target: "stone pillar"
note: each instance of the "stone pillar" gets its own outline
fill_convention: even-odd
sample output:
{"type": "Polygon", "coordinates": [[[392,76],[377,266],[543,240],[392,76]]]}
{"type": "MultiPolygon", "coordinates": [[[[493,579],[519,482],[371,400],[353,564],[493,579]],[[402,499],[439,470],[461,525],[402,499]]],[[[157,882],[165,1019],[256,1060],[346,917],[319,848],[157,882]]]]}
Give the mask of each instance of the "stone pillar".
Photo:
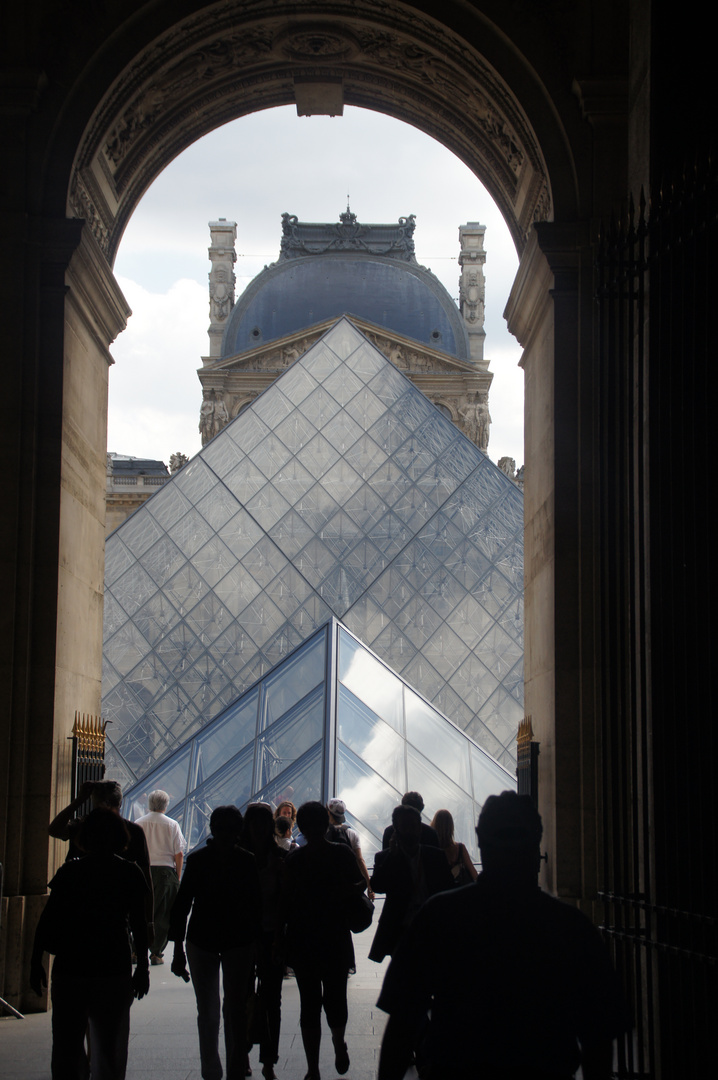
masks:
{"type": "Polygon", "coordinates": [[[534,229],[524,253],[504,315],[524,350],[521,363],[525,373],[525,706],[539,744],[539,808],[544,821],[544,847],[549,860],[542,870],[542,883],[550,892],[581,904],[590,915],[597,888],[597,781],[599,765],[596,702],[595,598],[592,591],[598,553],[595,523],[595,478],[592,328],[591,252],[584,225],[544,223],[534,229]]]}
{"type": "Polygon", "coordinates": [[[105,259],[84,223],[78,220],[29,220],[17,231],[14,259],[16,277],[24,283],[26,304],[16,307],[7,398],[3,411],[2,437],[10,487],[3,520],[1,650],[0,777],[0,858],[4,867],[3,953],[0,957],[0,995],[25,1012],[42,1006],[27,984],[32,936],[47,893],[47,883],[67,850],[48,838],[47,824],[70,796],[70,733],[76,709],[93,714],[100,712],[106,426],[109,343],[125,325],[129,310],[105,259]]]}
{"type": "Polygon", "coordinates": [[[236,279],[234,274],[236,230],[236,223],[220,217],[218,221],[209,223],[211,242],[208,253],[211,264],[209,276],[210,315],[209,336],[209,360],[221,356],[222,338],[228,317],[234,305],[236,279]]]}
{"type": "Polygon", "coordinates": [[[476,222],[472,222],[459,226],[459,237],[461,248],[459,259],[461,271],[459,282],[460,310],[468,330],[470,351],[468,357],[482,369],[488,369],[488,360],[484,360],[484,344],[485,340],[484,321],[485,289],[484,266],[486,257],[484,249],[484,238],[486,227],[476,222]]]}

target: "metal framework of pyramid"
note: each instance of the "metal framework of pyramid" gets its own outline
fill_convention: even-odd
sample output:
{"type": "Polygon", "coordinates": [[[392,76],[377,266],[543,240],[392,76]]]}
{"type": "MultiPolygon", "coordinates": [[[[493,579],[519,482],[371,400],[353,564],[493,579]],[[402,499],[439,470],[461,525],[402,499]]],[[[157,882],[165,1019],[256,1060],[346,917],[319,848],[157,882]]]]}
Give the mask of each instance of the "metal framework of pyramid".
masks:
{"type": "Polygon", "coordinates": [[[429,702],[511,772],[515,766],[515,735],[523,710],[523,503],[521,491],[344,317],[107,539],[102,712],[109,722],[108,771],[129,788],[216,717],[334,616],[429,702]]]}
{"type": "Polygon", "coordinates": [[[515,786],[515,779],[381,662],[333,618],[254,686],[124,795],[135,819],[147,811],[148,792],[160,788],[170,794],[171,815],[178,820],[191,850],[207,837],[210,813],[216,806],[234,802],[242,808],[254,800],[276,805],[289,798],[296,806],[309,799],[325,800],[335,792],[345,801],[352,826],[359,832],[365,858],[380,849],[383,831],[404,791],[420,789],[428,807],[450,809],[458,836],[464,839],[475,860],[478,856],[474,826],[486,796],[515,786]]]}

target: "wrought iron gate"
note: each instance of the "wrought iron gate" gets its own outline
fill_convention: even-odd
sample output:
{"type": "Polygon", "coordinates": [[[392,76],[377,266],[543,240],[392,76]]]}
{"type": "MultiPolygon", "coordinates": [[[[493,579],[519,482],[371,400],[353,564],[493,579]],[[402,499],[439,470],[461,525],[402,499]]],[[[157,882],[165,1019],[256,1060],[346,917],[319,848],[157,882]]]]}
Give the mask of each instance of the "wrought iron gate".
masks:
{"type": "Polygon", "coordinates": [[[601,434],[601,673],[604,932],[609,940],[633,1011],[635,1030],[620,1046],[617,1076],[673,1079],[704,1074],[716,1007],[715,890],[716,866],[715,726],[711,706],[715,596],[710,593],[711,573],[703,580],[691,579],[692,567],[716,560],[710,523],[716,490],[709,477],[710,425],[718,426],[714,396],[717,349],[708,347],[716,325],[716,167],[709,162],[662,189],[649,206],[643,200],[602,232],[596,266],[600,379],[596,422],[601,434]],[[701,589],[705,596],[705,620],[699,617],[701,589]]]}

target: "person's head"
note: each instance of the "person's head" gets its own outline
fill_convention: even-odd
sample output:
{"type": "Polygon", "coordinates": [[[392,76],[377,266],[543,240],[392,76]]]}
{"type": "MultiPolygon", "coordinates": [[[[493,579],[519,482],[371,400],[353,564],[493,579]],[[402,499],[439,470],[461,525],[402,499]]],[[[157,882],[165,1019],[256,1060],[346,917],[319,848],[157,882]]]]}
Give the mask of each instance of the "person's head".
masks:
{"type": "MultiPolygon", "coordinates": [[[[270,806],[264,803],[252,803],[247,808],[244,815],[244,835],[248,846],[253,852],[258,853],[270,848],[275,849],[274,840],[275,824],[273,814],[270,806]]],[[[291,831],[291,823],[289,825],[291,831]]]]}
{"type": "Polygon", "coordinates": [[[421,814],[424,809],[424,802],[422,796],[417,791],[408,791],[402,796],[401,805],[413,807],[421,814]]]}
{"type": "Polygon", "coordinates": [[[297,824],[308,844],[323,838],[329,825],[329,814],[326,808],[321,802],[310,801],[301,805],[297,812],[297,824]]]}
{"type": "Polygon", "coordinates": [[[169,805],[169,796],[167,792],[157,789],[149,794],[148,801],[149,811],[154,812],[165,813],[169,805]]]}
{"type": "Polygon", "coordinates": [[[442,809],[437,811],[431,823],[431,826],[437,834],[440,848],[448,848],[454,839],[454,822],[451,814],[447,809],[442,809]]]}
{"type": "Polygon", "coordinates": [[[93,809],[108,809],[118,813],[122,802],[122,792],[120,784],[116,781],[100,781],[93,784],[91,796],[93,809]]]}
{"type": "Polygon", "coordinates": [[[392,814],[392,824],[394,828],[394,835],[397,845],[407,853],[412,854],[416,851],[420,843],[421,831],[421,816],[418,810],[411,806],[402,804],[395,808],[392,814]]]}
{"type": "Polygon", "coordinates": [[[239,842],[243,828],[243,817],[239,809],[233,805],[225,805],[214,809],[210,817],[210,831],[213,837],[222,843],[234,843],[239,842]]]}
{"type": "Polygon", "coordinates": [[[344,802],[341,799],[336,798],[328,800],[327,809],[329,813],[332,824],[343,824],[345,821],[346,807],[344,802]]]}
{"type": "Polygon", "coordinates": [[[282,816],[288,818],[294,826],[297,819],[297,810],[293,803],[288,800],[283,800],[277,807],[274,813],[275,820],[282,816]]]}
{"type": "Polygon", "coordinates": [[[104,807],[91,810],[83,822],[77,837],[78,846],[88,854],[120,854],[127,848],[129,841],[129,833],[121,817],[111,809],[104,807]]]}
{"type": "Polygon", "coordinates": [[[282,816],[275,819],[274,824],[275,831],[278,836],[283,837],[291,836],[292,832],[292,823],[290,819],[282,816]]]}
{"type": "Polygon", "coordinates": [[[499,796],[491,796],[486,800],[478,820],[477,833],[483,869],[485,873],[510,879],[535,883],[538,872],[542,831],[541,818],[530,797],[504,790],[499,796]]]}

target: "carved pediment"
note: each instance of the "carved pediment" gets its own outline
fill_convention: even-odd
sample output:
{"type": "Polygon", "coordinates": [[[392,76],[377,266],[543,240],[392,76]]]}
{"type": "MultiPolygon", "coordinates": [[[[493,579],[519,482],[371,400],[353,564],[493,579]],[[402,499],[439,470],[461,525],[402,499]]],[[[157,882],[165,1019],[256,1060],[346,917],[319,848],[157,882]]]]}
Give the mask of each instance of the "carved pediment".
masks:
{"type": "MultiPolygon", "coordinates": [[[[453,374],[476,375],[476,368],[473,364],[442,353],[409,338],[390,333],[365,320],[352,316],[352,321],[383,354],[399,369],[409,375],[420,374],[453,374]]],[[[206,358],[202,373],[249,373],[278,374],[283,371],[310,347],[337,320],[331,319],[317,324],[312,328],[260,346],[250,351],[216,361],[206,358]]]]}

